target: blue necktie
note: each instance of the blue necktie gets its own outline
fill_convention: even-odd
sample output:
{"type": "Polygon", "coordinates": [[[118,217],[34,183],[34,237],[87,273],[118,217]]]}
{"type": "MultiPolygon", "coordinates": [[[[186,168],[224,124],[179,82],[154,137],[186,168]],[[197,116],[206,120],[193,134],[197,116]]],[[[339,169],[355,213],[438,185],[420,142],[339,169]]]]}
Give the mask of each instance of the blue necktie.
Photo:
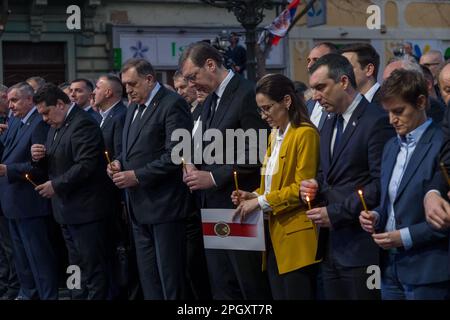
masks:
{"type": "Polygon", "coordinates": [[[337,115],[336,128],[336,134],[335,141],[333,149],[333,154],[335,153],[339,145],[340,141],[342,137],[343,131],[343,124],[344,120],[342,115],[337,115]]]}

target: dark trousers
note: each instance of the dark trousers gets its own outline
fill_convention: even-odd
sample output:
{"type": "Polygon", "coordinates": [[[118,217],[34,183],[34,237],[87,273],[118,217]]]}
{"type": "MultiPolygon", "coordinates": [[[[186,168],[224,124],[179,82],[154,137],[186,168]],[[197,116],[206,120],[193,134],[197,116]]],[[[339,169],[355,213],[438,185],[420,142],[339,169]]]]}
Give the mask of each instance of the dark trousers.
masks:
{"type": "Polygon", "coordinates": [[[18,278],[16,272],[13,255],[13,250],[11,238],[7,219],[3,216],[0,216],[0,297],[4,295],[7,298],[12,299],[16,298],[19,292],[20,286],[18,278]]]}
{"type": "Polygon", "coordinates": [[[310,265],[284,274],[279,274],[276,258],[271,244],[269,244],[267,255],[267,271],[271,290],[274,300],[311,300],[315,299],[317,270],[318,270],[317,264],[310,265]]]}
{"type": "Polygon", "coordinates": [[[211,300],[212,298],[211,290],[208,277],[207,278],[208,270],[206,264],[205,252],[204,248],[202,227],[200,213],[199,211],[195,211],[187,218],[186,225],[187,251],[187,278],[189,285],[188,295],[189,299],[204,300],[211,300]]]}
{"type": "Polygon", "coordinates": [[[63,236],[68,250],[69,264],[79,266],[81,273],[81,289],[71,289],[72,299],[81,300],[81,299],[94,300],[103,300],[107,298],[108,292],[108,285],[110,277],[108,273],[112,270],[107,265],[108,260],[107,241],[107,225],[105,220],[100,220],[94,222],[76,225],[61,225],[63,236]]]}
{"type": "Polygon", "coordinates": [[[185,220],[180,221],[148,225],[139,225],[133,217],[132,222],[140,281],[145,300],[177,300],[186,298],[186,285],[187,281],[185,276],[186,264],[186,249],[185,220]]]}
{"type": "Polygon", "coordinates": [[[371,276],[367,272],[367,266],[355,267],[348,267],[340,265],[332,256],[328,248],[321,266],[323,282],[324,296],[326,300],[380,300],[380,290],[376,289],[369,289],[367,285],[367,279],[371,276]]]}
{"type": "Polygon", "coordinates": [[[30,299],[53,300],[58,299],[58,268],[56,255],[55,255],[50,237],[50,216],[18,219],[9,219],[9,226],[13,245],[16,268],[21,286],[20,294],[23,299],[30,299]]]}
{"type": "Polygon", "coordinates": [[[262,272],[262,253],[254,251],[230,250],[209,249],[205,250],[209,277],[214,300],[262,300],[271,299],[271,295],[267,276],[266,272],[262,272]]]}

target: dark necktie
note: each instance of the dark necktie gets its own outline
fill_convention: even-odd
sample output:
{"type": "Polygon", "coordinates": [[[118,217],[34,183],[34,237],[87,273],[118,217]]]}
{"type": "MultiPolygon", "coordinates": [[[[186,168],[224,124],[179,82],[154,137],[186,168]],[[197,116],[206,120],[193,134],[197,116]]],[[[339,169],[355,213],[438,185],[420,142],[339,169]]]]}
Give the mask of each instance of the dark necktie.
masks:
{"type": "Polygon", "coordinates": [[[207,119],[206,127],[209,128],[210,128],[212,121],[214,117],[217,106],[218,95],[214,92],[213,91],[211,101],[210,108],[207,119]]]}
{"type": "Polygon", "coordinates": [[[131,124],[129,129],[128,136],[127,146],[131,146],[130,145],[135,139],[138,133],[138,128],[139,130],[142,114],[146,107],[146,105],[144,104],[142,104],[138,106],[138,111],[131,124]]]}
{"type": "Polygon", "coordinates": [[[343,131],[343,124],[344,120],[342,115],[337,115],[337,118],[335,126],[336,126],[336,134],[335,141],[333,149],[333,156],[335,152],[336,152],[342,137],[343,131]]]}

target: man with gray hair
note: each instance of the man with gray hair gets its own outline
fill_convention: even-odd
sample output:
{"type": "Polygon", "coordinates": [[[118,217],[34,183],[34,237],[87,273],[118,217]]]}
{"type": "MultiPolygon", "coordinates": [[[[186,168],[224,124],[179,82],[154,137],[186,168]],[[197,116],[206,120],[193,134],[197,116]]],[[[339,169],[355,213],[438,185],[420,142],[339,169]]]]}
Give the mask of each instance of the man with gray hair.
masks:
{"type": "Polygon", "coordinates": [[[392,58],[386,66],[383,73],[383,80],[386,80],[394,70],[398,69],[402,69],[415,71],[421,73],[423,76],[423,72],[420,66],[415,60],[408,56],[404,56],[400,57],[392,58]]]}
{"type": "Polygon", "coordinates": [[[172,133],[179,128],[190,132],[192,128],[192,120],[187,103],[177,94],[168,90],[157,81],[156,74],[151,63],[144,59],[129,59],[122,67],[122,82],[133,104],[128,108],[124,126],[121,156],[108,166],[108,173],[117,187],[126,191],[136,249],[139,276],[145,299],[158,300],[173,300],[186,298],[185,258],[186,248],[185,225],[188,213],[188,189],[182,182],[183,166],[172,162],[172,150],[178,142],[171,139],[172,133]]]}
{"type": "MultiPolygon", "coordinates": [[[[18,293],[20,284],[19,284],[13,259],[11,238],[7,220],[4,216],[0,206],[0,299],[12,299],[16,298],[18,293]]],[[[3,145],[5,134],[2,133],[7,130],[8,115],[9,115],[7,94],[8,88],[0,83],[0,158],[4,148],[3,145]]],[[[0,190],[0,194],[4,192],[4,190],[0,190]]]]}
{"type": "Polygon", "coordinates": [[[46,179],[45,172],[33,167],[31,163],[30,148],[33,143],[43,143],[46,138],[49,128],[38,113],[33,101],[33,88],[24,81],[9,88],[8,93],[9,107],[14,115],[3,143],[4,147],[0,167],[0,187],[2,191],[0,198],[3,212],[8,221],[13,245],[14,259],[21,287],[17,299],[21,300],[40,299],[58,299],[58,293],[57,260],[50,237],[51,229],[51,212],[49,201],[41,197],[34,189],[34,185],[26,180],[31,179],[35,184],[46,179]]]}

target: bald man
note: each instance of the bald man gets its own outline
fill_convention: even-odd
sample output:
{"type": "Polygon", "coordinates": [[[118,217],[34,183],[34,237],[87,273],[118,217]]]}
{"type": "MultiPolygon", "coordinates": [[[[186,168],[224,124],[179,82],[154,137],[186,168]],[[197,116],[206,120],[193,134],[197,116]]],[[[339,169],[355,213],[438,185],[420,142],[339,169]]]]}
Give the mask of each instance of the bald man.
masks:
{"type": "Polygon", "coordinates": [[[442,69],[440,73],[438,78],[441,96],[447,106],[450,102],[450,63],[447,63],[442,69]]]}
{"type": "Polygon", "coordinates": [[[421,56],[420,60],[420,64],[429,68],[435,80],[434,83],[434,88],[438,97],[440,97],[439,87],[437,83],[440,70],[444,64],[444,58],[441,52],[436,50],[431,50],[421,56]]]}

